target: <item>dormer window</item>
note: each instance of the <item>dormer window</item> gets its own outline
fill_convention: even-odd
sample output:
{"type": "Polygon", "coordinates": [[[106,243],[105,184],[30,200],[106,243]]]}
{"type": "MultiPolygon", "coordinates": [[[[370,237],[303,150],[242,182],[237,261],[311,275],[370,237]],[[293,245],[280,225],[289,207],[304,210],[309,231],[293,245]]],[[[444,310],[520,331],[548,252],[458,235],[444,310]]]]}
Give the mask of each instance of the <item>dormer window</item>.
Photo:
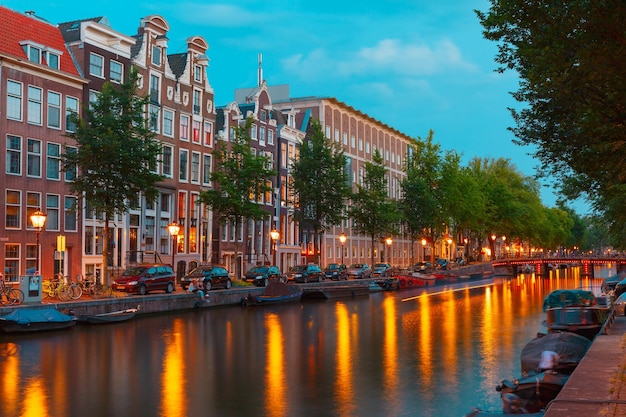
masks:
{"type": "Polygon", "coordinates": [[[152,49],[152,64],[158,66],[162,65],[161,64],[161,48],[157,46],[153,46],[152,49]]]}
{"type": "Polygon", "coordinates": [[[46,65],[54,69],[59,69],[59,63],[61,52],[49,48],[31,41],[24,41],[20,43],[29,61],[34,63],[46,65]]]}

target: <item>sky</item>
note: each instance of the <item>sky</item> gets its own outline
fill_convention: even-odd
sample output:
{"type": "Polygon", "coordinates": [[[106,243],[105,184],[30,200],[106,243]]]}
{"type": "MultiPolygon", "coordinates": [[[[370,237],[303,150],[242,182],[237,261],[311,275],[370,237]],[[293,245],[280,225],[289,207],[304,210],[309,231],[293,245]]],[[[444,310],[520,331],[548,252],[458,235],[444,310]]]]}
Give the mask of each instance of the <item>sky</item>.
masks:
{"type": "MultiPolygon", "coordinates": [[[[0,0],[0,4],[19,12],[34,10],[36,15],[54,24],[105,15],[113,29],[127,35],[136,34],[142,17],[158,14],[169,23],[168,53],[186,52],[186,39],[192,36],[202,36],[209,44],[209,81],[215,92],[215,106],[227,105],[234,100],[234,89],[256,87],[258,74],[258,55],[262,53],[263,75],[268,85],[289,84],[291,97],[315,96],[333,97],[414,138],[426,138],[430,129],[434,130],[434,140],[445,150],[456,150],[465,164],[475,157],[509,159],[523,175],[533,176],[538,162],[530,156],[532,149],[512,144],[513,134],[506,129],[514,124],[508,107],[519,107],[510,93],[517,90],[519,81],[515,72],[497,73],[495,59],[497,44],[482,37],[482,28],[473,10],[487,11],[490,3],[486,0],[384,0],[319,0],[315,2],[298,0],[172,1],[117,0],[76,2],[68,0],[0,0]]],[[[541,195],[544,206],[553,207],[556,199],[550,186],[542,187],[541,195]]],[[[585,208],[573,207],[582,214],[585,208]]]]}

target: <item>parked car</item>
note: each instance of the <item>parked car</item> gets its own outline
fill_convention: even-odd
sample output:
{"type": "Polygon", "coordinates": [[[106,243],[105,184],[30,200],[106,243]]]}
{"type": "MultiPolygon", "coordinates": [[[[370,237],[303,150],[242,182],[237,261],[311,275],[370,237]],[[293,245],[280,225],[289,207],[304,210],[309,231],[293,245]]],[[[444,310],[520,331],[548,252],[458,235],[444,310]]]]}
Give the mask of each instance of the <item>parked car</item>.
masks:
{"type": "Polygon", "coordinates": [[[620,295],[613,303],[613,305],[615,312],[617,316],[622,316],[626,315],[626,292],[620,295]]]}
{"type": "Polygon", "coordinates": [[[244,275],[243,280],[247,282],[251,282],[255,285],[261,287],[267,287],[269,283],[273,281],[282,282],[286,279],[277,266],[258,265],[252,268],[247,271],[244,275]]]}
{"type": "Polygon", "coordinates": [[[436,269],[443,270],[447,270],[449,265],[449,261],[448,260],[443,258],[440,258],[435,261],[435,263],[436,269]]]}
{"type": "Polygon", "coordinates": [[[193,280],[197,280],[200,286],[206,291],[220,287],[227,289],[231,289],[232,282],[228,271],[224,267],[216,265],[203,265],[195,268],[186,274],[181,280],[181,286],[186,290],[193,280]]]}
{"type": "Polygon", "coordinates": [[[112,290],[133,293],[144,295],[152,291],[165,291],[167,294],[173,292],[175,288],[175,274],[173,270],[169,265],[153,264],[144,264],[135,266],[129,268],[113,281],[112,290]]]}
{"type": "Polygon", "coordinates": [[[388,263],[378,263],[374,264],[372,275],[375,277],[386,277],[392,268],[390,264],[388,263]]]}
{"type": "Polygon", "coordinates": [[[620,275],[616,275],[609,277],[605,278],[601,285],[601,290],[602,294],[612,294],[612,293],[617,285],[624,277],[620,275]]]}
{"type": "Polygon", "coordinates": [[[347,270],[348,277],[353,277],[354,279],[358,279],[371,278],[372,272],[371,267],[367,264],[351,264],[347,270]]]}
{"type": "Polygon", "coordinates": [[[324,274],[319,266],[314,264],[310,264],[306,265],[297,265],[292,267],[288,270],[287,275],[289,281],[300,282],[304,283],[311,282],[321,282],[324,278],[324,274]]]}
{"type": "Polygon", "coordinates": [[[342,264],[332,263],[325,268],[324,273],[326,279],[339,280],[347,280],[348,278],[346,265],[342,264]]]}
{"type": "Polygon", "coordinates": [[[426,273],[430,273],[432,270],[432,264],[429,262],[425,261],[421,261],[412,267],[414,268],[412,268],[414,272],[426,273]]]}

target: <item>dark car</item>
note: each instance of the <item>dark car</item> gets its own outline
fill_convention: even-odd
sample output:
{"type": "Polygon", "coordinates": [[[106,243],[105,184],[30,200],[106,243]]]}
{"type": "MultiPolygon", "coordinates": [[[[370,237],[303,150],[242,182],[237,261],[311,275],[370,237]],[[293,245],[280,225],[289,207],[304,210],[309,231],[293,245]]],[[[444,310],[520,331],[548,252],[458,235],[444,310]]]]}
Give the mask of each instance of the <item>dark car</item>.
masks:
{"type": "Polygon", "coordinates": [[[252,268],[245,273],[243,280],[245,281],[254,283],[254,285],[261,287],[267,287],[270,282],[274,281],[281,282],[286,279],[277,266],[260,265],[252,268]]]}
{"type": "Polygon", "coordinates": [[[626,279],[623,279],[617,283],[614,288],[613,293],[613,297],[618,298],[621,294],[626,292],[626,279]]]}
{"type": "Polygon", "coordinates": [[[224,267],[216,265],[205,265],[203,266],[198,266],[185,275],[181,280],[181,286],[185,289],[187,289],[192,281],[196,280],[201,287],[206,291],[208,291],[212,289],[221,287],[226,289],[230,289],[232,285],[232,282],[228,271],[224,267]]]}
{"type": "Polygon", "coordinates": [[[372,275],[376,277],[386,277],[390,272],[392,268],[390,264],[388,263],[376,263],[375,265],[374,263],[373,271],[372,275]]]}
{"type": "Polygon", "coordinates": [[[372,271],[368,264],[351,264],[347,270],[348,277],[352,277],[355,279],[360,279],[371,278],[372,271]]]}
{"type": "Polygon", "coordinates": [[[436,269],[443,270],[447,270],[449,266],[449,262],[447,259],[441,258],[439,260],[438,258],[435,262],[436,269]]]}
{"type": "Polygon", "coordinates": [[[432,270],[432,264],[429,262],[425,261],[421,261],[412,267],[414,268],[412,268],[414,272],[426,273],[430,273],[432,270]]]}
{"type": "Polygon", "coordinates": [[[310,264],[306,265],[297,265],[290,268],[287,273],[288,280],[296,282],[300,282],[304,283],[311,282],[321,282],[324,278],[324,274],[319,266],[314,264],[310,264]]]}
{"type": "Polygon", "coordinates": [[[112,286],[112,290],[133,293],[144,295],[152,291],[164,291],[170,294],[175,288],[175,274],[173,270],[169,265],[153,264],[148,264],[144,265],[138,265],[127,269],[124,273],[114,280],[112,286]]]}
{"type": "Polygon", "coordinates": [[[347,280],[348,278],[346,265],[342,264],[332,263],[325,268],[324,273],[326,279],[339,280],[344,279],[342,280],[347,280]]]}
{"type": "Polygon", "coordinates": [[[612,293],[617,285],[624,277],[620,275],[616,275],[609,277],[605,278],[601,285],[601,290],[602,294],[612,294],[612,293]]]}

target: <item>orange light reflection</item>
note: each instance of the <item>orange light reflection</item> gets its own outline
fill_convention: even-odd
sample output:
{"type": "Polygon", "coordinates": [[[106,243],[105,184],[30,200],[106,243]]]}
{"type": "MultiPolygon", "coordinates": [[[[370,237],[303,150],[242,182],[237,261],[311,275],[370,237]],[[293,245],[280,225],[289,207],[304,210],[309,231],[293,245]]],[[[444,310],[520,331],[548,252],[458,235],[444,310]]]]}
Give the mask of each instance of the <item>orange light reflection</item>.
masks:
{"type": "Polygon", "coordinates": [[[338,416],[351,416],[355,414],[356,406],[354,402],[353,372],[352,365],[352,352],[350,334],[350,317],[346,305],[342,303],[338,303],[336,309],[337,346],[336,355],[336,371],[335,388],[334,392],[338,406],[338,416]]]}
{"type": "Polygon", "coordinates": [[[268,332],[266,347],[267,357],[266,368],[265,407],[266,410],[265,415],[272,417],[280,417],[285,416],[287,412],[284,399],[286,395],[285,368],[284,339],[282,328],[278,316],[274,313],[270,313],[265,317],[264,324],[268,332]]]}
{"type": "Polygon", "coordinates": [[[162,336],[165,347],[163,359],[163,370],[161,378],[161,383],[162,391],[161,395],[162,401],[160,405],[160,415],[163,417],[182,417],[187,415],[187,411],[184,386],[187,376],[182,336],[181,335],[184,331],[182,320],[179,319],[174,321],[171,332],[166,333],[162,336]]]}

